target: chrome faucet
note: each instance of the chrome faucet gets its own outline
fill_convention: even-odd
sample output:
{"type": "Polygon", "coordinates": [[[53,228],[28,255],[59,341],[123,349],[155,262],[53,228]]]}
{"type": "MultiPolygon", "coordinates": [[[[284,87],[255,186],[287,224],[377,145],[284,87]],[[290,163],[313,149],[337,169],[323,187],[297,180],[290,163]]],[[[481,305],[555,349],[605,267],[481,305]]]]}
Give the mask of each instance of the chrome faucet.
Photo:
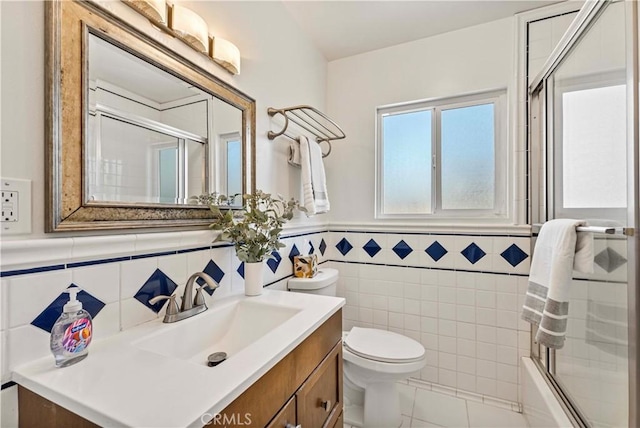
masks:
{"type": "Polygon", "coordinates": [[[180,307],[178,305],[175,295],[168,296],[164,295],[157,296],[149,300],[149,304],[155,304],[162,300],[169,300],[163,323],[173,323],[193,316],[207,310],[204,297],[201,290],[206,287],[214,291],[219,286],[212,277],[203,272],[197,272],[189,277],[186,284],[180,307]],[[199,278],[205,281],[205,285],[201,286],[196,286],[195,281],[199,278]],[[195,298],[193,296],[193,287],[197,287],[195,298]]]}

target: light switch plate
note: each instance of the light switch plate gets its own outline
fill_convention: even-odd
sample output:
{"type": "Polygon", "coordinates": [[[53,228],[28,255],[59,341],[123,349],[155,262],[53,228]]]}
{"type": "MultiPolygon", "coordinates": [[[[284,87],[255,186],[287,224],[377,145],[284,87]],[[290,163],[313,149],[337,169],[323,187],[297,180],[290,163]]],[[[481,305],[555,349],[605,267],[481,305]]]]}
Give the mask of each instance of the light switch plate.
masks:
{"type": "Polygon", "coordinates": [[[1,178],[0,187],[1,197],[1,206],[2,214],[0,218],[0,234],[4,235],[27,234],[31,233],[31,181],[22,179],[1,178]]]}

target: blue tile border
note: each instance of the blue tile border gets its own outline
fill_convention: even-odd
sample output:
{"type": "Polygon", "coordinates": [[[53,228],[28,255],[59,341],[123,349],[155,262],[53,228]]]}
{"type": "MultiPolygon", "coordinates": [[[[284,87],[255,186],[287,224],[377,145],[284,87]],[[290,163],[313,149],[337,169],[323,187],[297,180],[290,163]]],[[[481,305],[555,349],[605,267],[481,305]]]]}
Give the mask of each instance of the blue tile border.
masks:
{"type": "Polygon", "coordinates": [[[58,265],[55,265],[39,267],[24,269],[13,270],[0,272],[0,277],[7,277],[21,275],[31,274],[45,272],[60,270],[66,269],[66,265],[62,264],[58,265]]]}
{"type": "Polygon", "coordinates": [[[120,257],[88,261],[70,263],[65,266],[68,268],[84,267],[89,266],[96,265],[126,261],[130,260],[132,257],[120,257]]]}
{"type": "MultiPolygon", "coordinates": [[[[213,245],[160,252],[147,253],[134,255],[110,258],[102,258],[91,260],[73,262],[65,264],[59,264],[29,268],[0,271],[0,278],[48,272],[73,268],[121,262],[125,261],[179,254],[183,254],[192,252],[210,250],[216,248],[224,248],[234,246],[230,243],[211,243],[213,245]]],[[[484,234],[462,233],[424,232],[371,231],[335,230],[326,229],[318,231],[300,233],[283,236],[282,240],[306,236],[328,233],[353,233],[375,235],[373,234],[433,236],[457,236],[480,237],[501,237],[524,238],[531,238],[532,234],[484,234]]],[[[416,267],[410,266],[388,264],[388,266],[409,267],[416,267]]],[[[321,242],[320,247],[320,251],[324,255],[321,242]]],[[[345,262],[336,260],[325,260],[330,261],[345,262]]],[[[376,264],[378,263],[365,263],[363,264],[376,264]]],[[[500,274],[510,274],[494,272],[500,274]]],[[[455,270],[453,269],[443,269],[446,270],[455,270]]],[[[479,271],[469,271],[472,272],[481,272],[479,271]]]]}

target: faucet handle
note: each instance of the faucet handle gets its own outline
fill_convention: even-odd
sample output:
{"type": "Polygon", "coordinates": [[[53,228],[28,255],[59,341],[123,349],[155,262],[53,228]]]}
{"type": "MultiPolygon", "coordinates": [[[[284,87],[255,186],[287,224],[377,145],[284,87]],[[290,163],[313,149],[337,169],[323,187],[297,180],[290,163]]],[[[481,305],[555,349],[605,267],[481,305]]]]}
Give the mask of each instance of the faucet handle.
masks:
{"type": "Polygon", "coordinates": [[[176,301],[176,296],[174,295],[169,296],[163,295],[159,295],[149,300],[149,303],[153,305],[165,299],[169,301],[167,306],[166,315],[174,315],[178,314],[179,310],[178,304],[176,301]]]}
{"type": "Polygon", "coordinates": [[[203,272],[198,272],[198,276],[205,281],[205,284],[198,287],[196,293],[193,304],[195,306],[205,305],[205,300],[202,291],[205,287],[214,290],[219,287],[219,286],[211,276],[203,272]]]}

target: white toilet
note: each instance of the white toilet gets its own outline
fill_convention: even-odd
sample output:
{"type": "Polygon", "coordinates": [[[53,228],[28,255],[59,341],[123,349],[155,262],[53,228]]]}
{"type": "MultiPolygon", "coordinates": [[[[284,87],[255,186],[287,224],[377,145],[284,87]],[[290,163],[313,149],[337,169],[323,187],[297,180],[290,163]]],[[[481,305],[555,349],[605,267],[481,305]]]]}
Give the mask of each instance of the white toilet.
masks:
{"type": "MultiPolygon", "coordinates": [[[[344,385],[345,423],[362,428],[379,427],[389,428],[401,426],[402,420],[396,382],[419,372],[426,365],[425,349],[418,341],[396,333],[378,329],[354,327],[351,331],[343,333],[344,385]]],[[[335,296],[338,273],[336,269],[324,268],[313,278],[291,278],[288,282],[288,289],[292,291],[335,296]]]]}

